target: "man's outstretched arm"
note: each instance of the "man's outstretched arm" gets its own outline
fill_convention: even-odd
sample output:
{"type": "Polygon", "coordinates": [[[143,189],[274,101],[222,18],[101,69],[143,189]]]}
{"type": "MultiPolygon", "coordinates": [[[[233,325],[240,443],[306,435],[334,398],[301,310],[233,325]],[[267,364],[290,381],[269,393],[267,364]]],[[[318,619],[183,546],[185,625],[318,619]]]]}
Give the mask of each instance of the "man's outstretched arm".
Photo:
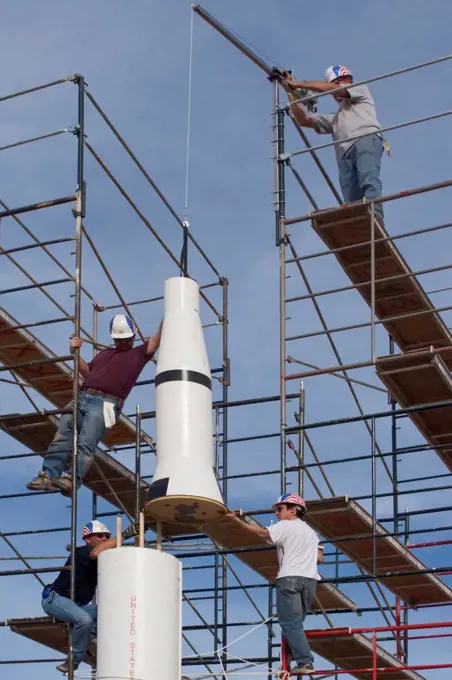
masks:
{"type": "Polygon", "coordinates": [[[316,122],[314,118],[310,116],[305,106],[301,102],[295,103],[299,98],[299,93],[296,92],[297,87],[299,87],[301,83],[293,81],[293,76],[288,72],[284,72],[284,77],[283,84],[287,93],[290,104],[291,113],[299,125],[306,128],[316,129],[316,122]]]}
{"type": "Polygon", "coordinates": [[[316,129],[316,125],[315,120],[312,116],[310,116],[305,106],[301,102],[293,103],[299,98],[293,93],[288,91],[287,93],[289,99],[291,112],[293,116],[300,126],[307,128],[311,128],[316,129]]]}
{"type": "Polygon", "coordinates": [[[156,333],[148,339],[147,344],[146,355],[152,357],[158,349],[160,345],[163,322],[163,319],[156,333]]]}
{"type": "Polygon", "coordinates": [[[284,81],[292,88],[309,90],[318,93],[326,93],[335,91],[341,98],[350,97],[350,93],[348,89],[344,89],[340,90],[340,84],[333,82],[330,83],[325,81],[295,81],[286,76],[284,81]]]}
{"type": "Polygon", "coordinates": [[[224,520],[231,520],[241,525],[241,527],[245,527],[250,533],[257,535],[262,538],[266,540],[271,540],[270,535],[267,528],[261,526],[256,524],[250,524],[242,520],[234,513],[234,512],[230,511],[224,515],[224,520]]]}

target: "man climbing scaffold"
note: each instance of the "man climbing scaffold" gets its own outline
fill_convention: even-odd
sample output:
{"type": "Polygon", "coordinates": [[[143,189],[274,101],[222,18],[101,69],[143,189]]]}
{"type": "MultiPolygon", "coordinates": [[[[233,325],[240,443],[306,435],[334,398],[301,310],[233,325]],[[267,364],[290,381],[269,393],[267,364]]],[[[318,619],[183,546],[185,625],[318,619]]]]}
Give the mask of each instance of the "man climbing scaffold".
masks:
{"type": "MultiPolygon", "coordinates": [[[[89,364],[80,357],[80,373],[84,379],[79,395],[77,419],[78,438],[77,473],[77,486],[79,487],[92,461],[97,445],[104,435],[106,430],[114,425],[128,396],[145,365],[152,359],[160,344],[162,323],[154,336],[144,343],[133,347],[137,330],[131,318],[123,314],[116,314],[110,322],[110,335],[116,347],[101,350],[89,364]]],[[[66,413],[61,416],[58,430],[45,455],[41,472],[27,484],[27,488],[33,491],[50,491],[59,490],[67,496],[72,492],[73,482],[71,475],[65,471],[72,448],[72,413],[66,413]]],[[[81,338],[72,337],[70,343],[71,353],[84,342],[81,338]]]]}
{"type": "Polygon", "coordinates": [[[276,546],[277,550],[279,568],[276,580],[276,603],[277,613],[283,636],[286,641],[297,664],[291,673],[297,675],[308,675],[314,671],[313,658],[303,627],[303,623],[313,604],[317,583],[320,577],[317,571],[317,563],[323,561],[323,549],[319,545],[317,533],[303,521],[307,506],[301,496],[291,493],[285,493],[279,497],[273,507],[278,518],[278,523],[267,528],[257,525],[245,523],[233,512],[229,512],[225,517],[245,525],[248,529],[276,546]]]}

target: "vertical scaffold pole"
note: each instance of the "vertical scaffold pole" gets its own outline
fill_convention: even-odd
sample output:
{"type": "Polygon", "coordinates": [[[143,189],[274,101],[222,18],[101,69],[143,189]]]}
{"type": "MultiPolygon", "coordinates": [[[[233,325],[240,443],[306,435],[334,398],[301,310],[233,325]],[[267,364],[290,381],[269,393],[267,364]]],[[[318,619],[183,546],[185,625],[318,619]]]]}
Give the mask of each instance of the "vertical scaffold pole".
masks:
{"type": "Polygon", "coordinates": [[[375,204],[372,202],[370,206],[371,228],[371,295],[371,358],[372,362],[375,362],[376,354],[375,321],[375,278],[376,274],[375,267],[376,264],[375,259],[375,204]]]}
{"type": "MultiPolygon", "coordinates": [[[[300,429],[298,437],[298,449],[300,458],[298,472],[298,491],[301,496],[303,496],[304,490],[304,482],[305,472],[304,468],[305,460],[305,433],[304,429],[300,429]]],[[[304,383],[302,380],[300,383],[299,410],[298,415],[299,425],[303,426],[305,423],[305,392],[304,383]]]]}
{"type": "MultiPolygon", "coordinates": [[[[74,213],[76,230],[75,239],[75,275],[74,308],[74,335],[79,338],[81,323],[81,276],[82,254],[82,226],[85,213],[84,153],[84,76],[78,75],[75,81],[78,87],[78,116],[77,135],[78,139],[77,156],[77,201],[74,213]]],[[[70,597],[74,602],[75,596],[75,562],[77,531],[77,461],[78,433],[76,428],[79,394],[79,383],[80,349],[76,348],[74,354],[73,406],[72,449],[72,484],[73,482],[71,513],[71,560],[70,583],[70,597]]],[[[70,631],[69,642],[69,680],[74,680],[74,671],[72,635],[70,631]]]]}
{"type": "Polygon", "coordinates": [[[278,79],[273,79],[274,95],[274,133],[275,175],[275,225],[276,245],[279,249],[280,269],[280,389],[280,464],[281,468],[280,479],[281,493],[286,492],[286,396],[285,373],[285,345],[286,327],[285,302],[286,298],[285,229],[283,222],[285,215],[285,162],[281,159],[284,152],[284,111],[279,108],[279,86],[278,79]]]}
{"type": "Polygon", "coordinates": [[[137,524],[140,518],[141,504],[141,431],[141,412],[140,405],[136,405],[136,423],[135,421],[136,429],[135,452],[135,473],[136,477],[135,482],[135,520],[137,524]]]}
{"type": "MultiPolygon", "coordinates": [[[[267,664],[269,671],[267,676],[267,680],[273,680],[273,623],[274,622],[270,621],[268,626],[267,647],[267,664]]],[[[271,584],[269,584],[268,591],[268,618],[272,617],[273,613],[273,601],[274,593],[273,588],[271,584]]]]}
{"type": "Polygon", "coordinates": [[[376,467],[376,425],[375,418],[371,418],[371,483],[372,491],[371,489],[372,497],[372,575],[376,577],[377,549],[376,528],[377,524],[376,515],[377,512],[376,503],[377,481],[376,476],[377,472],[376,467]]]}
{"type": "Polygon", "coordinates": [[[93,359],[97,355],[98,351],[97,345],[98,339],[98,330],[99,312],[99,308],[97,304],[93,302],[93,343],[94,341],[93,348],[93,359]]]}
{"type": "MultiPolygon", "coordinates": [[[[407,666],[409,662],[409,633],[408,628],[406,628],[404,632],[404,662],[407,666]]],[[[405,538],[405,546],[409,543],[410,520],[408,512],[408,507],[405,507],[404,527],[405,533],[404,540],[405,538]]],[[[404,612],[403,621],[403,625],[407,627],[409,623],[409,609],[405,605],[404,612]]]]}
{"type": "MultiPolygon", "coordinates": [[[[228,287],[229,283],[227,279],[222,279],[222,290],[223,294],[222,313],[223,326],[222,331],[223,359],[223,369],[222,398],[223,404],[227,404],[228,400],[228,389],[230,381],[230,366],[228,350],[228,287]]],[[[228,643],[228,591],[226,590],[228,581],[228,565],[227,560],[223,554],[222,559],[222,586],[223,590],[222,597],[222,645],[224,650],[222,653],[222,661],[226,667],[227,662],[227,654],[226,647],[228,643]]],[[[222,430],[223,434],[222,451],[222,461],[223,479],[222,490],[224,505],[228,506],[228,426],[228,407],[222,408],[222,430]]]]}

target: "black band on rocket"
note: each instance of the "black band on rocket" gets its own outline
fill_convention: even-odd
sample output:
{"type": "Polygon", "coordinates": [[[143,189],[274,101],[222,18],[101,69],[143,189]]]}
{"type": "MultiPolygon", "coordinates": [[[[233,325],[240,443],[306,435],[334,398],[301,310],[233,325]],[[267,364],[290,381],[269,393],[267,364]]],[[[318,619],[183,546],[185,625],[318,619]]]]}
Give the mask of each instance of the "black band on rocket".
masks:
{"type": "Polygon", "coordinates": [[[191,382],[199,384],[211,390],[212,388],[212,383],[209,377],[199,372],[187,369],[175,369],[165,371],[157,375],[155,379],[155,384],[156,388],[160,385],[169,382],[179,381],[186,382],[191,382]]]}

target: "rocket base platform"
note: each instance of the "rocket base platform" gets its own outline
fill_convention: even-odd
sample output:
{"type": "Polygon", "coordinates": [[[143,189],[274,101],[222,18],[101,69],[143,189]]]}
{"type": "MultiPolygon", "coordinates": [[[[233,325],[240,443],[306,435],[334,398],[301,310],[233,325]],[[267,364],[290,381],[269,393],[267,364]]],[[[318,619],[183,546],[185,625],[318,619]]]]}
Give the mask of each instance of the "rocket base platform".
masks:
{"type": "Polygon", "coordinates": [[[145,505],[145,514],[147,519],[152,519],[165,522],[175,521],[182,524],[186,523],[191,524],[198,522],[202,523],[217,520],[227,512],[226,507],[221,503],[213,499],[199,496],[179,495],[173,495],[171,496],[163,496],[148,500],[145,505]]]}

